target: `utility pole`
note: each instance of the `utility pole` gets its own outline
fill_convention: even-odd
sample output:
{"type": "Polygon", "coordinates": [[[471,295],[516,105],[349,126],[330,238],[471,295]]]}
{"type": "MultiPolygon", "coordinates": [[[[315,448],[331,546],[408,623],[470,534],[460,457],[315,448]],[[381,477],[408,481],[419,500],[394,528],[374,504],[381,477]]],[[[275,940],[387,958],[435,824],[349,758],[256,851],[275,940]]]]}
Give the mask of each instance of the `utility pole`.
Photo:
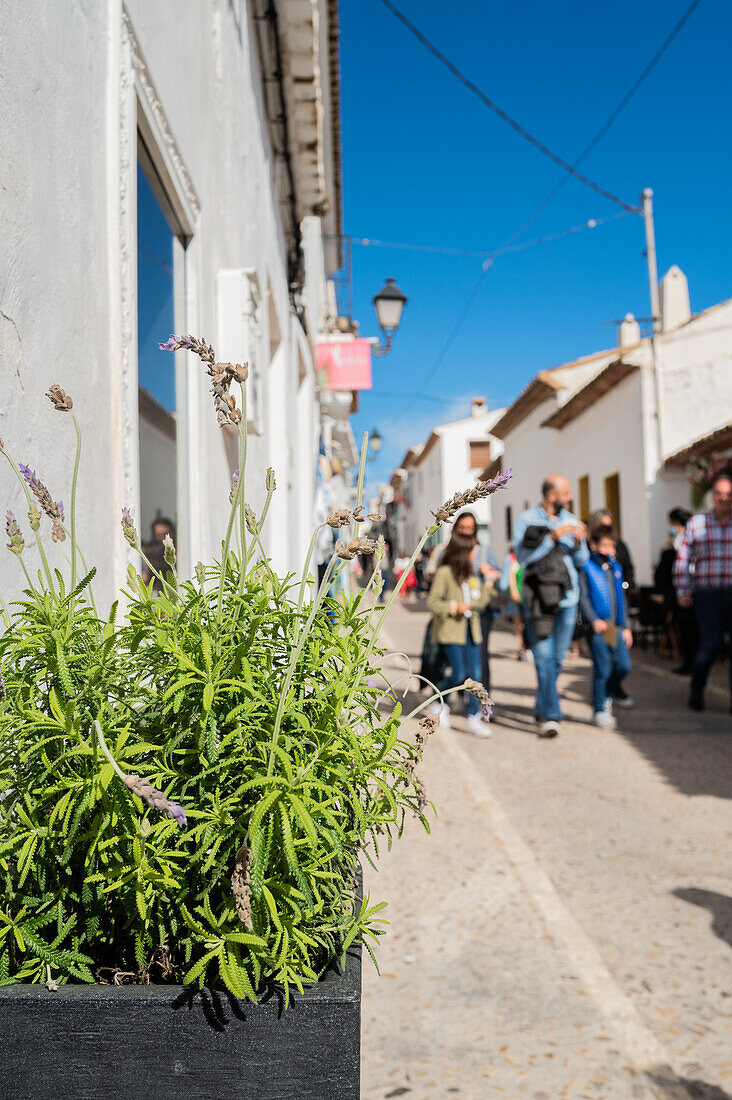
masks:
{"type": "Polygon", "coordinates": [[[653,330],[654,334],[660,331],[661,321],[656,252],[655,235],[653,211],[653,189],[647,188],[642,191],[642,207],[645,229],[647,262],[653,330]]]}
{"type": "Polygon", "coordinates": [[[651,362],[654,381],[657,456],[657,469],[662,465],[664,456],[663,444],[662,392],[656,338],[662,327],[656,253],[655,233],[653,213],[653,190],[645,187],[641,196],[642,211],[644,220],[646,244],[646,252],[652,320],[651,345],[651,362]]]}

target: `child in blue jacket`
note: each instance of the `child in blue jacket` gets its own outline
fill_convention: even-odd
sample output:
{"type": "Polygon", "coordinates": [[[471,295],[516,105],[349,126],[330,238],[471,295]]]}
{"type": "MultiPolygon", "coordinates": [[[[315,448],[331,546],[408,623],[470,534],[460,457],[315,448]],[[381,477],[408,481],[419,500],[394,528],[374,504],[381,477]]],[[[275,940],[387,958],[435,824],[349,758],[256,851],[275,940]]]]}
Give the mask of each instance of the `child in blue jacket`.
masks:
{"type": "Polygon", "coordinates": [[[627,603],[623,586],[623,572],[615,557],[617,534],[611,526],[601,525],[590,532],[588,540],[591,554],[579,575],[580,585],[580,611],[589,631],[589,642],[593,660],[593,723],[602,728],[615,728],[616,721],[612,713],[612,701],[619,686],[631,670],[630,649],[634,640],[629,626],[627,603]]]}

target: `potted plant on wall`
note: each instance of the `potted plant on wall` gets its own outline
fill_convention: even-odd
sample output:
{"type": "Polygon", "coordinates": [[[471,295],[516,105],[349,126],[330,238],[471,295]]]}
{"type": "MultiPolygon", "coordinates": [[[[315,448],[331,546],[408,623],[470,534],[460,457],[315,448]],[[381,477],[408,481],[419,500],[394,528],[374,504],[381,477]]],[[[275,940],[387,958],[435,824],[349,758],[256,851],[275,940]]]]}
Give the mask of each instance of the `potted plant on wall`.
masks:
{"type": "MultiPolygon", "coordinates": [[[[365,440],[355,507],[331,513],[326,522],[342,536],[316,591],[310,572],[315,534],[300,576],[277,576],[260,541],[276,482],[270,469],[262,513],[256,516],[245,501],[247,366],[220,364],[204,340],[171,337],[161,348],[189,350],[200,358],[210,378],[218,422],[235,424],[240,432],[240,472],[234,476],[229,519],[218,563],[197,566],[193,580],[178,576],[173,543],[166,539],[164,571],[148,563],[149,581],[131,566],[122,599],[101,615],[76,528],[76,487],[82,441],[71,398],[56,384],[47,393],[55,409],[74,423],[76,455],[68,516],[41,479],[0,440],[0,450],[23,488],[38,558],[31,566],[22,527],[11,512],[6,515],[7,544],[25,575],[24,599],[2,610],[0,642],[0,1080],[4,1097],[96,1097],[113,1083],[128,1094],[223,1096],[358,1097],[360,955],[381,933],[381,908],[359,897],[358,869],[403,830],[405,814],[416,814],[426,824],[426,795],[416,769],[436,719],[423,717],[414,745],[400,738],[401,707],[387,681],[377,688],[381,626],[398,587],[382,610],[370,596],[381,592],[383,544],[361,534],[365,440]],[[367,589],[337,601],[327,597],[332,580],[358,552],[375,554],[376,566],[367,589]],[[44,548],[46,518],[54,541],[68,546],[69,569],[53,569],[44,548]],[[230,390],[241,386],[241,410],[230,390]]],[[[462,506],[501,488],[511,473],[461,493],[438,508],[418,547],[462,506]]],[[[125,509],[121,529],[131,548],[142,553],[132,515],[125,509]]]]}

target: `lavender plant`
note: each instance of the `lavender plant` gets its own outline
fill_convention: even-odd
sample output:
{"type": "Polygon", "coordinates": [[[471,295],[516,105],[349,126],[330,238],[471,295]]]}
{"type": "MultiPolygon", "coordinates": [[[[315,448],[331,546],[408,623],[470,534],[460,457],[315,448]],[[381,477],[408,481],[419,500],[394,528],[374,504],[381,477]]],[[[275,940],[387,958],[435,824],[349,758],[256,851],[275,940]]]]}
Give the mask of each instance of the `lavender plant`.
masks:
{"type": "MultiPolygon", "coordinates": [[[[267,471],[265,504],[259,516],[245,502],[247,366],[217,363],[212,347],[189,336],[167,340],[165,350],[188,349],[200,357],[210,375],[217,420],[235,425],[240,432],[240,466],[231,489],[231,512],[218,563],[196,566],[194,580],[178,577],[172,541],[164,546],[165,569],[148,582],[130,565],[122,617],[117,604],[101,619],[92,596],[94,570],[86,570],[74,526],[81,438],[71,399],[56,385],[47,394],[56,410],[72,416],[77,442],[68,529],[63,507],[31,468],[18,464],[0,440],[0,450],[23,487],[40,568],[26,565],[31,549],[14,514],[6,513],[7,544],[25,574],[24,598],[3,613],[0,664],[0,983],[128,980],[223,984],[237,997],[254,999],[268,981],[301,991],[358,940],[369,950],[382,931],[379,906],[357,898],[357,875],[363,860],[375,861],[381,844],[402,833],[406,814],[416,814],[427,828],[427,794],[416,769],[437,720],[423,716],[414,744],[400,738],[401,705],[379,666],[385,651],[378,641],[384,614],[371,597],[381,591],[384,545],[358,533],[365,518],[361,501],[366,439],[363,446],[357,506],[331,513],[326,523],[345,532],[316,592],[310,573],[315,535],[300,577],[277,577],[262,548],[262,531],[275,486],[274,472],[267,471]],[[327,596],[331,581],[357,552],[374,553],[377,565],[367,589],[337,601],[327,596]],[[44,550],[43,513],[51,523],[51,538],[69,540],[71,580],[51,568],[44,550]],[[241,386],[241,410],[231,392],[233,382],[241,386]]],[[[454,496],[437,510],[416,550],[463,505],[499,490],[511,473],[454,496]]],[[[121,534],[136,552],[142,553],[133,517],[124,509],[121,534]]],[[[479,684],[466,684],[488,709],[490,701],[479,684]]]]}

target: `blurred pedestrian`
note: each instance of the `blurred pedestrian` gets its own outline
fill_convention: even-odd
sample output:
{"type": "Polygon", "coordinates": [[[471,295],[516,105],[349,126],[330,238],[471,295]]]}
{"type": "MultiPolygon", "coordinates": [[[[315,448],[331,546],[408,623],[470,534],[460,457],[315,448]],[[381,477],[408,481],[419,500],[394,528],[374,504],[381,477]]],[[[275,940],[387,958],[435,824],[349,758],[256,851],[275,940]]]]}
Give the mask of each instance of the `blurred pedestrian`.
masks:
{"type": "Polygon", "coordinates": [[[519,563],[514,550],[513,544],[510,544],[498,584],[499,589],[508,594],[508,602],[502,606],[501,611],[511,624],[517,648],[517,658],[522,661],[526,661],[528,652],[526,642],[526,636],[522,610],[521,579],[523,570],[519,563]]]}
{"type": "MultiPolygon", "coordinates": [[[[700,637],[700,643],[693,661],[688,708],[697,711],[704,710],[704,691],[710,670],[725,637],[732,638],[732,473],[720,472],[714,478],[712,484],[712,511],[693,515],[685,529],[674,565],[674,578],[679,606],[694,609],[700,637]]],[[[731,697],[732,693],[732,660],[729,668],[731,697]]]]}
{"type": "Polygon", "coordinates": [[[399,596],[400,600],[405,601],[410,598],[416,588],[417,584],[416,576],[413,568],[410,564],[410,558],[405,554],[401,554],[394,560],[393,569],[396,585],[400,582],[402,575],[406,573],[406,575],[399,591],[399,596]]]}
{"type": "MultiPolygon", "coordinates": [[[[628,546],[618,534],[616,545],[616,559],[623,571],[625,592],[635,587],[635,567],[628,546]]],[[[618,527],[616,519],[607,509],[599,509],[590,514],[588,522],[588,529],[592,530],[602,526],[611,526],[617,533],[618,527]]]]}
{"type": "MultiPolygon", "coordinates": [[[[615,557],[623,572],[623,584],[626,595],[635,587],[635,567],[627,544],[616,533],[616,552],[615,557]]],[[[606,509],[600,509],[591,514],[588,523],[589,530],[596,529],[601,526],[610,526],[618,533],[618,527],[615,517],[606,509]]],[[[629,708],[634,706],[634,701],[624,688],[623,684],[618,683],[615,701],[619,707],[629,708]]]]}
{"type": "Polygon", "coordinates": [[[680,506],[668,512],[668,539],[662,550],[654,572],[654,585],[657,591],[663,595],[667,617],[671,623],[681,656],[681,664],[672,670],[675,674],[682,675],[690,674],[699,639],[698,629],[692,608],[681,607],[678,603],[674,581],[674,566],[686,526],[693,514],[687,509],[680,506]]]}
{"type": "Polygon", "coordinates": [[[565,507],[572,496],[568,480],[560,475],[550,475],[542,484],[542,503],[522,513],[515,522],[513,540],[517,559],[524,569],[522,581],[523,608],[529,646],[533,652],[538,684],[535,715],[541,737],[555,737],[561,730],[562,713],[557,687],[557,680],[574,631],[579,597],[578,571],[590,557],[586,541],[586,527],[565,507]]]}
{"type": "Polygon", "coordinates": [[[628,606],[622,569],[616,558],[617,534],[610,525],[601,525],[590,532],[589,538],[590,558],[584,565],[579,575],[581,612],[588,634],[588,639],[593,661],[592,701],[594,725],[603,728],[614,728],[617,724],[612,712],[613,701],[618,688],[630,671],[631,665],[629,652],[633,642],[632,632],[628,625],[628,606]]]}
{"type": "MultiPolygon", "coordinates": [[[[442,691],[457,687],[468,678],[479,681],[481,674],[481,659],[482,637],[480,613],[490,600],[495,590],[493,585],[487,581],[481,581],[475,572],[477,545],[475,538],[454,530],[442,556],[442,561],[435,575],[427,601],[428,606],[434,617],[434,639],[443,646],[451,672],[439,686],[442,691]]],[[[490,737],[490,728],[481,718],[479,701],[473,694],[467,694],[466,709],[468,731],[479,737],[490,737]]],[[[440,715],[440,725],[450,728],[450,706],[446,703],[438,704],[432,710],[440,715]]]]}

